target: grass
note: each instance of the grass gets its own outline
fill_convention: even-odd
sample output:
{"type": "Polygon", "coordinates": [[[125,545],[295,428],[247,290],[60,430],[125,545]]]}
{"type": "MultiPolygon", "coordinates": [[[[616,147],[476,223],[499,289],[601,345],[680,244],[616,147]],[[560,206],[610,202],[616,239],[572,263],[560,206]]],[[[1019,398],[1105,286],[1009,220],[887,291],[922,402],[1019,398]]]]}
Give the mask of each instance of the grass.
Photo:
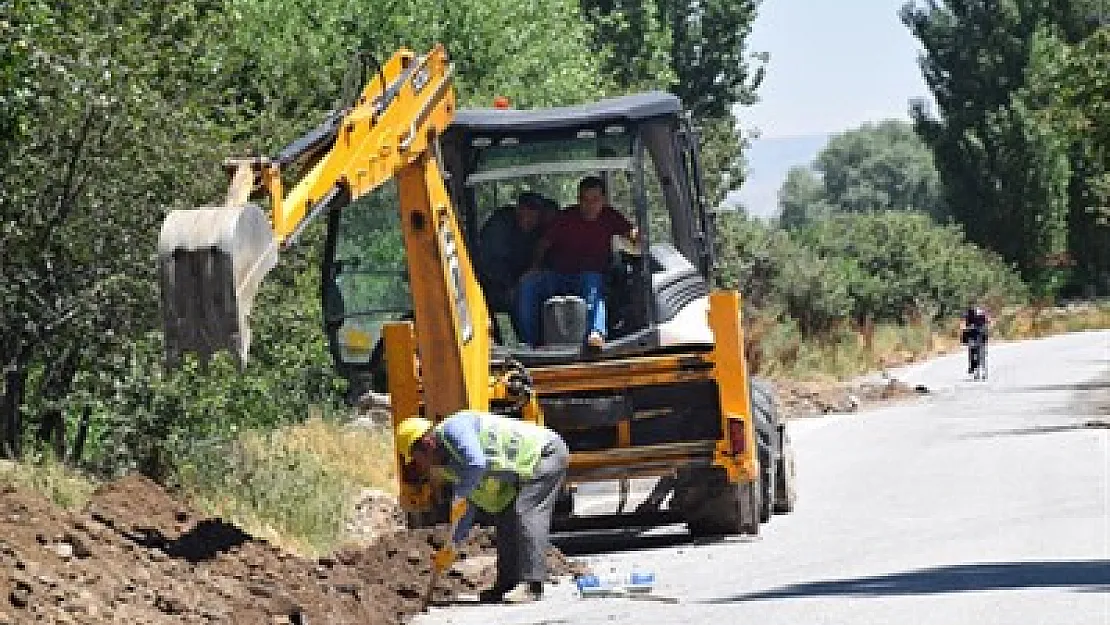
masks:
{"type": "Polygon", "coordinates": [[[1082,304],[1057,307],[1033,306],[1003,311],[995,321],[995,331],[1000,337],[1013,340],[1048,336],[1068,332],[1110,328],[1110,303],[1102,302],[1097,304],[1082,304]]]}
{"type": "Polygon", "coordinates": [[[394,490],[392,439],[386,431],[351,428],[336,422],[313,418],[304,423],[267,433],[247,432],[217,456],[204,455],[181,472],[182,485],[192,501],[211,515],[229,519],[253,535],[301,555],[316,556],[328,552],[345,540],[345,527],[356,497],[363,488],[374,487],[394,490]]]}
{"type": "MultiPolygon", "coordinates": [[[[392,436],[384,429],[353,428],[338,422],[314,417],[303,423],[269,432],[247,431],[229,445],[199,450],[180,465],[177,480],[185,496],[208,515],[229,520],[256,537],[303,556],[314,557],[327,553],[346,540],[346,523],[358,493],[364,488],[373,487],[395,492],[392,436]]],[[[0,461],[0,485],[11,485],[38,493],[61,507],[72,511],[83,507],[98,484],[92,478],[46,456],[20,462],[0,461]]]]}
{"type": "Polygon", "coordinates": [[[96,482],[86,475],[67,466],[47,454],[32,460],[22,462],[0,461],[0,485],[9,485],[36,492],[66,510],[77,510],[86,503],[97,486],[96,482]]]}

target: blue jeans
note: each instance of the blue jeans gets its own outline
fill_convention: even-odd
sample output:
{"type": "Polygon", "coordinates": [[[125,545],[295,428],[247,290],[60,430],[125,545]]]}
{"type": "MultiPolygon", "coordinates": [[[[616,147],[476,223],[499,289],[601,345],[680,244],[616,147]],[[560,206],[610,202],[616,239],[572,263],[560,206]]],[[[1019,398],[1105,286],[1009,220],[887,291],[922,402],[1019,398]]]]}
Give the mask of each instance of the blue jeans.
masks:
{"type": "Polygon", "coordinates": [[[596,332],[604,337],[606,333],[606,313],[603,295],[603,274],[595,272],[586,272],[579,274],[564,274],[547,271],[542,271],[526,276],[521,282],[514,305],[516,320],[520,333],[521,342],[534,346],[539,342],[540,307],[545,300],[555,295],[576,295],[582,297],[587,305],[588,334],[596,332]]]}

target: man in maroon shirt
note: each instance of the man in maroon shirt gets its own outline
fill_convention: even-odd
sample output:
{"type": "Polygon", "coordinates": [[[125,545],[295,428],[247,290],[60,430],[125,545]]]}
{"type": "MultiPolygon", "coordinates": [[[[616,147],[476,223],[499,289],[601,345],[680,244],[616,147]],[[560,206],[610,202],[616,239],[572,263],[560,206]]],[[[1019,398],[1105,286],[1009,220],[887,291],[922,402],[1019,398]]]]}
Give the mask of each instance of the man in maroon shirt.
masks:
{"type": "Polygon", "coordinates": [[[522,278],[516,303],[517,320],[522,342],[532,345],[539,343],[539,307],[546,299],[555,295],[578,295],[587,302],[589,326],[585,340],[588,346],[595,349],[603,346],[606,334],[606,314],[603,290],[604,276],[610,261],[612,235],[621,235],[636,241],[637,232],[631,222],[608,204],[604,182],[600,177],[590,176],[580,180],[578,191],[579,203],[558,214],[548,225],[537,246],[531,270],[522,278]],[[550,269],[540,271],[545,258],[550,269]]]}

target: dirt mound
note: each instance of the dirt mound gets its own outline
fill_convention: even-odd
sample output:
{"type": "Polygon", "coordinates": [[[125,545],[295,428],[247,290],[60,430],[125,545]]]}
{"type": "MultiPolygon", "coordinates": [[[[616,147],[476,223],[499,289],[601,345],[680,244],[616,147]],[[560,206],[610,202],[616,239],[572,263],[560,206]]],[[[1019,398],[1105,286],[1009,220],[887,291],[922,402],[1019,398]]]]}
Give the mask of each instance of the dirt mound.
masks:
{"type": "Polygon", "coordinates": [[[912,387],[899,380],[892,378],[885,378],[880,380],[824,383],[818,382],[807,383],[785,380],[774,380],[774,388],[780,405],[788,419],[835,413],[847,413],[854,412],[865,406],[900,399],[907,398],[927,393],[928,389],[921,387],[912,387]]]}
{"type": "MultiPolygon", "coordinates": [[[[318,560],[307,560],[282,551],[218,518],[207,518],[173,498],[152,482],[140,477],[128,477],[99,489],[82,512],[65,513],[37,496],[12,488],[0,489],[0,625],[12,625],[32,622],[95,625],[111,623],[216,623],[266,625],[313,623],[376,625],[397,623],[418,609],[430,577],[429,559],[443,532],[428,530],[403,531],[382,536],[369,547],[345,550],[318,560]]],[[[432,598],[443,603],[463,593],[473,593],[492,581],[494,557],[490,532],[477,531],[464,547],[459,561],[438,585],[432,598]]],[[[553,549],[548,558],[554,575],[574,573],[577,566],[553,549]]]]}

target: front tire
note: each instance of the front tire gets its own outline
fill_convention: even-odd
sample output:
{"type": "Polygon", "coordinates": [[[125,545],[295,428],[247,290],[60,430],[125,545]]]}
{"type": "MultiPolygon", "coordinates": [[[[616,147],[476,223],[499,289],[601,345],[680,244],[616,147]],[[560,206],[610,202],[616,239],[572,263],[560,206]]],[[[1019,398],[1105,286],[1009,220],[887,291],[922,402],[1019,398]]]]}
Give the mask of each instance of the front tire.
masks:
{"type": "Polygon", "coordinates": [[[757,378],[752,380],[750,396],[758,447],[757,454],[761,479],[759,517],[762,523],[769,522],[773,513],[776,470],[776,459],[780,454],[778,429],[779,419],[772,388],[768,382],[757,378]]]}
{"type": "Polygon", "coordinates": [[[788,434],[783,427],[780,438],[781,452],[775,466],[775,489],[774,512],[778,514],[788,514],[795,510],[797,495],[794,450],[788,434]]]}

